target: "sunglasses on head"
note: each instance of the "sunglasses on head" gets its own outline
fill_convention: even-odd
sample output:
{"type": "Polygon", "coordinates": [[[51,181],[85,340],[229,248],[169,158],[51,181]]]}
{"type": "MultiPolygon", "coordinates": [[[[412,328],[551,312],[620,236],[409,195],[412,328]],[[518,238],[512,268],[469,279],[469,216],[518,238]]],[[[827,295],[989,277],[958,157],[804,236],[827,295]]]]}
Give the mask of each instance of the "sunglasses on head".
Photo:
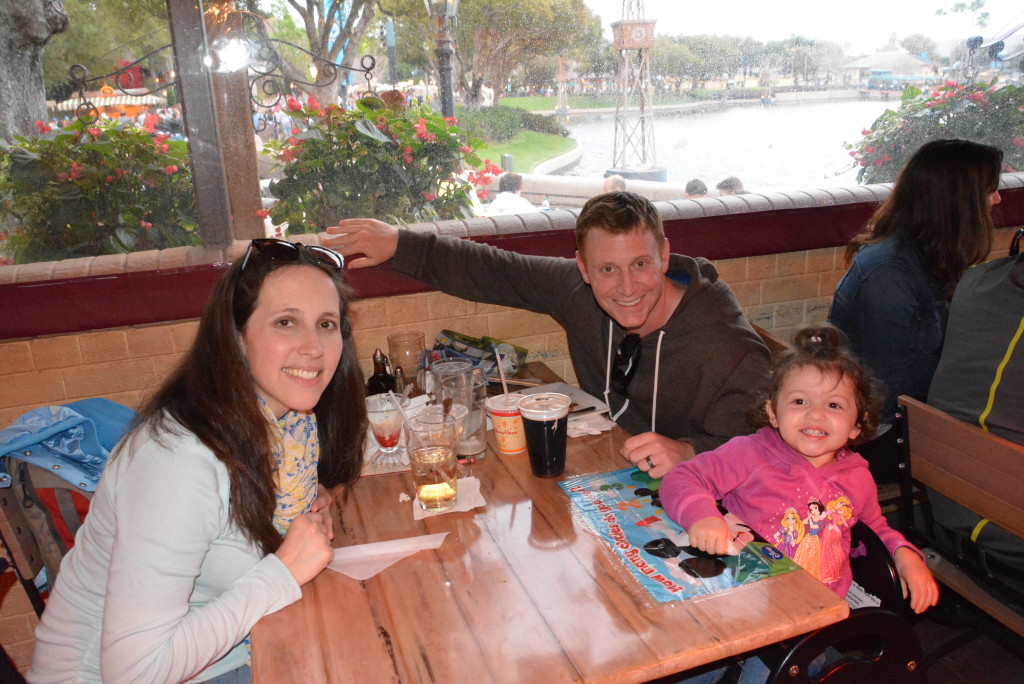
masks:
{"type": "Polygon", "coordinates": [[[317,262],[336,272],[341,273],[344,265],[344,258],[333,250],[319,246],[302,244],[274,238],[253,239],[249,245],[242,260],[239,273],[244,272],[254,254],[258,253],[272,261],[294,262],[299,260],[301,252],[305,251],[317,262]]]}
{"type": "Polygon", "coordinates": [[[624,337],[617,348],[611,373],[611,384],[616,391],[621,394],[627,394],[628,387],[636,373],[639,363],[641,348],[641,339],[638,334],[632,333],[624,337]]]}

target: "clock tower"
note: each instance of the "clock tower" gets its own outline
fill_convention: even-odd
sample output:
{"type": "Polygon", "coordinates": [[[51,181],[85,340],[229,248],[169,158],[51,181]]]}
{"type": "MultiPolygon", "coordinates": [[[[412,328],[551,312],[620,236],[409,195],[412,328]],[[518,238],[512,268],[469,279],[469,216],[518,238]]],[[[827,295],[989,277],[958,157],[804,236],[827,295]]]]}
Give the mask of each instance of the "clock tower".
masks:
{"type": "Polygon", "coordinates": [[[653,46],[655,21],[644,19],[644,0],[623,0],[623,19],[612,24],[614,45],[619,54],[617,83],[618,99],[616,109],[613,166],[606,175],[617,174],[626,178],[664,182],[667,177],[666,169],[657,166],[655,156],[652,99],[650,73],[650,51],[653,46]]]}

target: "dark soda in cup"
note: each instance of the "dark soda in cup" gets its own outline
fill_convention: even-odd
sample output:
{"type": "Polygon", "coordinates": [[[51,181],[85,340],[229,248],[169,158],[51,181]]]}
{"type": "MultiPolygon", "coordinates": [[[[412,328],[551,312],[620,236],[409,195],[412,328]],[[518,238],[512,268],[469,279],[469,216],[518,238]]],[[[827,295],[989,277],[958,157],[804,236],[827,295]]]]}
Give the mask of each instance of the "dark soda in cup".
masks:
{"type": "Polygon", "coordinates": [[[572,401],[568,396],[558,393],[547,392],[528,395],[519,401],[519,409],[523,422],[531,468],[534,475],[542,477],[554,477],[563,473],[565,467],[568,412],[572,401]]]}

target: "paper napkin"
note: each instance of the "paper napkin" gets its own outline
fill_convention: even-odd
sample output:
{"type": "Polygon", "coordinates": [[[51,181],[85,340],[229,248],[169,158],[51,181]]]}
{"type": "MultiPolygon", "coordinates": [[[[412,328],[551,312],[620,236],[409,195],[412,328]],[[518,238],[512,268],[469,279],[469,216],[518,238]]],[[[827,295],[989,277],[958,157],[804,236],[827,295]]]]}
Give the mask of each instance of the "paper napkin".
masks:
{"type": "Polygon", "coordinates": [[[412,500],[413,516],[415,520],[455,512],[466,512],[480,506],[485,506],[486,502],[480,492],[480,481],[474,477],[458,479],[457,490],[457,501],[454,507],[445,511],[427,511],[422,509],[417,499],[412,500]]]}
{"type": "Polygon", "coordinates": [[[364,580],[372,577],[396,562],[421,550],[435,549],[440,547],[448,533],[444,532],[383,542],[377,542],[339,548],[334,550],[334,559],[328,564],[329,568],[357,580],[364,580]]]}
{"type": "Polygon", "coordinates": [[[587,435],[596,435],[612,429],[616,424],[601,413],[569,421],[567,428],[567,433],[568,437],[577,437],[587,435]]]}

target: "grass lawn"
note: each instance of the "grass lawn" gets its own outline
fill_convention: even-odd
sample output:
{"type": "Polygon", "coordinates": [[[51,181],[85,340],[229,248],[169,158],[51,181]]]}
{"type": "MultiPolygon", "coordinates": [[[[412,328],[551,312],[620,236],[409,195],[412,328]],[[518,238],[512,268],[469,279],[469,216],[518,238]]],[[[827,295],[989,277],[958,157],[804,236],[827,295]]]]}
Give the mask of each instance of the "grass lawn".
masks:
{"type": "Polygon", "coordinates": [[[486,149],[481,151],[480,156],[488,158],[494,163],[500,165],[501,154],[511,154],[513,158],[513,170],[518,173],[530,173],[535,165],[545,160],[570,151],[576,144],[574,140],[554,135],[543,134],[532,131],[521,131],[511,141],[500,144],[491,144],[486,149]]]}

